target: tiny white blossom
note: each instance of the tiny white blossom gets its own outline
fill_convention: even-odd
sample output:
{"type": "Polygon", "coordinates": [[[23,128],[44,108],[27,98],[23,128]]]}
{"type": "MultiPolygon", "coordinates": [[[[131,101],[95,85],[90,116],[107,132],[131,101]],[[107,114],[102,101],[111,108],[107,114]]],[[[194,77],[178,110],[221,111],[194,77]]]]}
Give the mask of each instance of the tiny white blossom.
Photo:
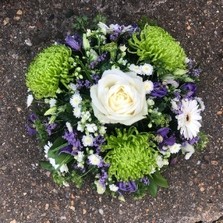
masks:
{"type": "Polygon", "coordinates": [[[134,72],[138,74],[141,74],[141,70],[139,66],[132,64],[129,66],[129,70],[134,72]]]}
{"type": "Polygon", "coordinates": [[[89,111],[85,111],[87,112],[82,112],[81,115],[82,119],[81,120],[82,123],[84,123],[88,120],[90,119],[91,115],[89,111]]]}
{"type": "Polygon", "coordinates": [[[66,121],[66,126],[69,132],[73,132],[73,127],[72,129],[71,123],[67,122],[66,121]]]}
{"type": "Polygon", "coordinates": [[[84,125],[80,122],[78,122],[77,129],[78,131],[83,132],[84,130],[84,125]]]}
{"type": "Polygon", "coordinates": [[[77,86],[75,84],[71,83],[70,82],[69,86],[71,89],[72,90],[75,92],[77,91],[77,86]]]}
{"type": "Polygon", "coordinates": [[[103,185],[98,181],[93,182],[95,183],[97,190],[98,195],[99,194],[103,194],[104,193],[106,189],[104,185],[103,185]]]}
{"type": "Polygon", "coordinates": [[[32,94],[29,94],[27,97],[27,107],[29,107],[32,103],[34,98],[32,94]]]}
{"type": "Polygon", "coordinates": [[[201,111],[204,111],[205,110],[205,106],[203,101],[202,98],[198,97],[195,97],[195,98],[197,101],[200,107],[201,111]]]}
{"type": "Polygon", "coordinates": [[[78,107],[82,100],[82,99],[79,93],[75,93],[70,99],[70,105],[71,103],[72,107],[76,108],[74,107],[78,107]]]}
{"type": "Polygon", "coordinates": [[[148,100],[147,98],[147,103],[149,106],[153,106],[155,104],[154,100],[153,100],[149,98],[148,100]]]}
{"type": "Polygon", "coordinates": [[[57,101],[55,100],[57,99],[51,98],[49,101],[49,103],[50,107],[54,107],[55,106],[57,101]]]}
{"type": "Polygon", "coordinates": [[[179,152],[181,148],[181,144],[178,144],[176,143],[171,146],[169,146],[169,149],[170,153],[178,153],[179,152]]]}
{"type": "Polygon", "coordinates": [[[76,118],[80,118],[81,116],[81,107],[79,106],[75,107],[73,110],[73,114],[76,118]]]}
{"type": "Polygon", "coordinates": [[[169,163],[167,159],[163,159],[162,156],[158,155],[156,159],[157,164],[159,168],[161,168],[165,165],[168,165],[169,163]]]}
{"type": "Polygon", "coordinates": [[[181,148],[183,154],[185,154],[185,158],[186,160],[190,159],[191,156],[195,151],[194,147],[190,144],[189,143],[185,143],[187,144],[181,148]]]}
{"type": "Polygon", "coordinates": [[[144,84],[145,90],[148,95],[149,93],[150,95],[151,91],[153,91],[154,87],[153,82],[149,80],[147,80],[143,82],[144,84]]]}
{"type": "Polygon", "coordinates": [[[106,133],[106,127],[105,126],[101,126],[99,130],[99,132],[102,136],[103,135],[106,133]]]}
{"type": "Polygon", "coordinates": [[[113,184],[111,184],[110,186],[109,184],[109,189],[114,192],[118,191],[119,188],[117,188],[119,187],[113,184]]]}
{"type": "Polygon", "coordinates": [[[179,99],[175,98],[171,100],[171,108],[174,110],[178,110],[179,109],[178,102],[179,104],[179,99]]]}
{"type": "Polygon", "coordinates": [[[86,147],[88,146],[92,146],[93,144],[93,140],[94,140],[93,136],[89,134],[90,135],[84,135],[82,138],[83,145],[86,147]]]}
{"type": "Polygon", "coordinates": [[[69,170],[67,164],[63,164],[62,167],[61,165],[59,169],[61,173],[65,172],[65,173],[69,172],[69,170]]]}
{"type": "Polygon", "coordinates": [[[153,71],[153,66],[149,64],[145,63],[145,64],[140,66],[141,72],[141,74],[145,75],[149,75],[147,76],[152,75],[153,71]]]}
{"type": "Polygon", "coordinates": [[[84,157],[84,152],[82,151],[78,151],[78,154],[74,156],[74,159],[77,160],[78,163],[81,163],[83,161],[84,157]]]}
{"type": "Polygon", "coordinates": [[[102,160],[101,156],[100,156],[96,154],[90,154],[92,155],[88,156],[88,159],[91,165],[94,165],[99,166],[102,160]]]}
{"type": "Polygon", "coordinates": [[[97,131],[98,129],[96,125],[97,124],[91,123],[93,124],[86,124],[86,128],[88,132],[93,133],[97,131]]]}

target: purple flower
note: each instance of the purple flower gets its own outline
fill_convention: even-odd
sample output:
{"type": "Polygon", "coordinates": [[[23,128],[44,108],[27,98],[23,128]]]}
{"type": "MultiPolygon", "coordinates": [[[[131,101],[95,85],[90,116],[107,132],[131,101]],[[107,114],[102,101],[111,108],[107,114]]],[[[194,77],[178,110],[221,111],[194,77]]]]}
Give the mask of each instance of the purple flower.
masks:
{"type": "Polygon", "coordinates": [[[69,154],[73,156],[77,154],[78,151],[77,148],[72,146],[73,145],[69,145],[67,146],[66,146],[61,149],[60,148],[59,154],[64,153],[69,154]]]}
{"type": "Polygon", "coordinates": [[[80,150],[82,149],[82,146],[80,141],[77,137],[77,133],[73,132],[70,132],[66,131],[63,137],[69,144],[70,145],[72,145],[75,149],[80,150]]]}
{"type": "Polygon", "coordinates": [[[157,135],[162,137],[160,142],[159,144],[159,148],[162,149],[164,145],[165,146],[172,146],[176,141],[175,137],[173,136],[175,135],[171,135],[169,134],[170,132],[170,128],[164,127],[165,128],[161,128],[157,131],[157,135]]]}
{"type": "Polygon", "coordinates": [[[108,53],[106,52],[104,53],[103,53],[97,57],[97,59],[91,62],[89,66],[91,68],[89,69],[94,69],[99,63],[103,62],[106,58],[108,53]]]}
{"type": "Polygon", "coordinates": [[[26,123],[26,128],[28,135],[33,136],[37,134],[37,133],[36,129],[32,127],[27,124],[26,123]]]}
{"type": "Polygon", "coordinates": [[[144,177],[140,179],[140,183],[141,182],[146,185],[149,185],[150,181],[149,181],[148,177],[144,177]]]}
{"type": "Polygon", "coordinates": [[[82,41],[81,37],[77,34],[76,34],[72,36],[70,35],[68,35],[65,39],[65,43],[69,46],[74,50],[78,51],[80,50],[82,45],[82,41]]]}
{"type": "Polygon", "coordinates": [[[100,152],[101,146],[105,141],[104,137],[100,135],[99,135],[95,137],[93,144],[94,147],[96,147],[96,153],[99,154],[100,152]]]}
{"type": "Polygon", "coordinates": [[[54,130],[57,126],[57,124],[55,123],[50,123],[52,124],[46,123],[45,126],[47,132],[49,136],[52,134],[52,130],[54,130]]]}
{"type": "Polygon", "coordinates": [[[101,169],[102,172],[101,173],[99,180],[101,184],[105,186],[107,178],[108,178],[108,175],[105,169],[101,169]]]}
{"type": "Polygon", "coordinates": [[[181,88],[183,92],[183,95],[184,97],[189,99],[195,97],[196,93],[196,84],[194,83],[186,83],[182,85],[181,88]]]}
{"type": "Polygon", "coordinates": [[[167,90],[166,86],[161,84],[160,82],[155,82],[152,84],[154,84],[153,86],[154,88],[150,95],[154,97],[161,98],[163,97],[168,93],[167,90]]]}
{"type": "Polygon", "coordinates": [[[134,181],[131,181],[127,182],[118,182],[118,184],[119,190],[129,192],[135,192],[137,190],[137,186],[135,182],[134,181]]]}
{"type": "Polygon", "coordinates": [[[37,119],[37,115],[34,113],[33,113],[29,115],[28,120],[28,124],[27,122],[26,127],[27,133],[31,136],[32,136],[36,134],[37,134],[37,132],[35,126],[35,122],[37,119]]]}

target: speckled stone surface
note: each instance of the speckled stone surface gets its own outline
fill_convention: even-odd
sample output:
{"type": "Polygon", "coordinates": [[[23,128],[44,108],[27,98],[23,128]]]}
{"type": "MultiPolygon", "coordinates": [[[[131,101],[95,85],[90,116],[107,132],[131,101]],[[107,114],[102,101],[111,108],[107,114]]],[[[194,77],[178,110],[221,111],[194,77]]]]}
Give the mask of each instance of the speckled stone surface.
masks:
{"type": "Polygon", "coordinates": [[[161,1],[153,0],[116,0],[112,1],[106,0],[56,0],[22,0],[18,1],[8,0],[0,0],[0,153],[0,223],[98,223],[102,222],[111,223],[193,223],[223,222],[223,106],[223,0],[165,0],[161,1]],[[36,141],[27,136],[25,126],[27,114],[26,101],[25,72],[29,63],[37,52],[54,41],[63,38],[72,28],[72,23],[77,15],[85,14],[91,16],[98,12],[107,15],[109,22],[130,23],[144,15],[157,22],[179,40],[189,56],[199,62],[203,71],[199,85],[199,94],[205,101],[206,109],[203,115],[203,128],[208,134],[210,142],[204,152],[197,153],[188,161],[182,160],[176,165],[169,168],[165,175],[169,181],[170,187],[159,191],[157,198],[153,198],[148,195],[141,200],[134,200],[132,196],[128,194],[125,204],[108,196],[100,196],[90,188],[90,182],[80,190],[73,187],[61,188],[54,184],[46,171],[41,170],[37,163],[42,156],[36,141]]]}

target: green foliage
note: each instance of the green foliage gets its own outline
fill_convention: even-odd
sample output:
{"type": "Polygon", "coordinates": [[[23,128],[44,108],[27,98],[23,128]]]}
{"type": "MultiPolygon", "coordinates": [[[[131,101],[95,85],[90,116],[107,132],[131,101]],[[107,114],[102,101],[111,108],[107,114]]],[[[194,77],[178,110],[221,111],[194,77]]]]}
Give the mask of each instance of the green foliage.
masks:
{"type": "Polygon", "coordinates": [[[130,46],[134,49],[136,54],[138,55],[140,60],[144,60],[144,61],[148,60],[150,62],[154,65],[163,69],[170,72],[173,72],[178,69],[185,69],[186,67],[185,61],[186,55],[183,49],[177,41],[169,34],[163,29],[157,26],[149,26],[147,23],[142,30],[139,37],[135,33],[129,41],[130,46]]]}
{"type": "Polygon", "coordinates": [[[71,50],[67,47],[63,45],[52,45],[41,52],[35,57],[33,61],[30,65],[28,71],[26,75],[26,84],[28,88],[32,91],[36,99],[51,97],[55,97],[59,86],[60,81],[65,84],[69,82],[72,79],[68,75],[69,70],[73,67],[73,60],[71,57],[71,50]]]}
{"type": "Polygon", "coordinates": [[[118,181],[126,181],[139,179],[151,173],[157,166],[156,162],[157,152],[153,147],[157,147],[153,141],[153,136],[148,133],[139,133],[136,128],[132,127],[128,130],[124,129],[123,131],[116,129],[117,136],[111,135],[106,137],[107,143],[102,150],[107,152],[105,156],[105,162],[110,164],[108,172],[109,176],[112,177],[114,176],[118,181]]]}
{"type": "Polygon", "coordinates": [[[41,120],[37,119],[34,123],[35,128],[37,132],[38,141],[39,140],[41,145],[44,145],[46,142],[48,138],[48,136],[44,125],[41,120]]]}
{"type": "Polygon", "coordinates": [[[86,16],[79,16],[75,19],[75,23],[74,23],[73,27],[75,31],[85,32],[88,28],[96,29],[97,28],[97,24],[100,22],[101,22],[105,23],[106,21],[106,17],[101,14],[97,14],[94,18],[93,20],[88,20],[90,19],[86,16]]]}
{"type": "Polygon", "coordinates": [[[202,151],[206,149],[204,148],[206,148],[209,141],[208,137],[204,132],[200,132],[198,135],[200,138],[197,145],[196,145],[199,150],[202,151]]]}
{"type": "Polygon", "coordinates": [[[80,188],[81,187],[83,183],[83,179],[79,174],[74,171],[72,171],[69,178],[71,178],[69,180],[75,184],[77,188],[80,188]]]}

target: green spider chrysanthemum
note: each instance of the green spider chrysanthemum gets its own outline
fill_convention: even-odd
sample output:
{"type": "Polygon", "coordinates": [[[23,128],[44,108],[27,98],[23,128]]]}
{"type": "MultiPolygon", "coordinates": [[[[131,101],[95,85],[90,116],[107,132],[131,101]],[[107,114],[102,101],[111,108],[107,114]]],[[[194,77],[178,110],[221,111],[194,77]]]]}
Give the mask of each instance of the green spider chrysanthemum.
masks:
{"type": "Polygon", "coordinates": [[[73,60],[71,56],[71,50],[67,47],[63,45],[52,45],[41,52],[35,57],[33,61],[30,65],[28,71],[26,75],[26,84],[28,88],[32,91],[36,99],[51,97],[55,97],[56,92],[58,89],[59,83],[60,81],[65,84],[69,82],[70,78],[68,75],[69,70],[73,67],[73,60]]]}
{"type": "Polygon", "coordinates": [[[185,69],[186,65],[185,64],[186,55],[183,49],[177,41],[168,33],[163,29],[159,27],[155,26],[149,26],[147,23],[142,30],[138,38],[136,33],[129,41],[130,46],[134,49],[136,54],[138,55],[140,60],[148,60],[156,66],[161,67],[167,71],[173,72],[178,69],[185,69]]]}
{"type": "Polygon", "coordinates": [[[104,159],[106,163],[110,164],[108,172],[109,177],[115,177],[119,181],[126,182],[130,180],[136,180],[141,178],[152,173],[155,169],[157,167],[156,160],[158,154],[154,147],[156,146],[152,140],[151,140],[153,136],[147,133],[139,133],[136,128],[133,127],[128,130],[124,129],[123,133],[120,129],[116,129],[117,136],[111,135],[113,136],[107,136],[106,141],[107,139],[107,144],[103,147],[103,151],[107,153],[104,159]]]}

